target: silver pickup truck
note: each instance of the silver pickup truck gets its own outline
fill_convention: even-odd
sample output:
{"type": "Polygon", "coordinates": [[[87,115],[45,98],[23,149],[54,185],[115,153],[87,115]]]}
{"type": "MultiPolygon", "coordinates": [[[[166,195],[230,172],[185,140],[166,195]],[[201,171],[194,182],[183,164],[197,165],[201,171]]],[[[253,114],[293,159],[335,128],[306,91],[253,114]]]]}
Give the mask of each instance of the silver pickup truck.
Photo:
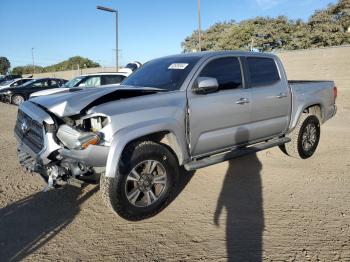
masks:
{"type": "Polygon", "coordinates": [[[32,99],[20,105],[15,131],[18,142],[19,161],[26,171],[39,173],[45,180],[49,189],[68,183],[100,179],[102,194],[108,205],[123,218],[135,221],[150,217],[162,210],[169,202],[175,190],[181,169],[194,170],[278,145],[286,155],[303,159],[311,157],[317,148],[320,137],[320,125],[335,115],[337,90],[332,81],[288,81],[281,61],[273,54],[228,51],[183,54],[156,59],[147,63],[133,74],[118,87],[93,88],[71,93],[57,94],[32,99]]]}

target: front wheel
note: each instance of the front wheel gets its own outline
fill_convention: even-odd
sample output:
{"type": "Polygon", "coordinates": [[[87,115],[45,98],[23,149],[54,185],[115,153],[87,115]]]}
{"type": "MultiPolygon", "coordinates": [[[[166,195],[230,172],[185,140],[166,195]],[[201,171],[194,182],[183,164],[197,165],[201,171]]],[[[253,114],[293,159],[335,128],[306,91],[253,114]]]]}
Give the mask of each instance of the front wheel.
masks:
{"type": "Polygon", "coordinates": [[[105,202],[118,214],[125,219],[132,221],[142,220],[155,215],[165,208],[174,193],[179,172],[178,162],[175,156],[166,146],[150,141],[145,141],[127,148],[122,157],[121,164],[116,175],[116,177],[112,178],[101,176],[101,187],[105,202]]]}
{"type": "Polygon", "coordinates": [[[12,104],[14,104],[18,106],[24,102],[25,100],[25,98],[21,95],[14,95],[11,100],[12,104]]]}
{"type": "Polygon", "coordinates": [[[306,159],[312,156],[316,150],[320,139],[320,123],[318,119],[315,115],[306,114],[302,114],[295,129],[287,136],[291,138],[290,142],[280,146],[280,149],[286,154],[293,157],[297,158],[306,159]]]}

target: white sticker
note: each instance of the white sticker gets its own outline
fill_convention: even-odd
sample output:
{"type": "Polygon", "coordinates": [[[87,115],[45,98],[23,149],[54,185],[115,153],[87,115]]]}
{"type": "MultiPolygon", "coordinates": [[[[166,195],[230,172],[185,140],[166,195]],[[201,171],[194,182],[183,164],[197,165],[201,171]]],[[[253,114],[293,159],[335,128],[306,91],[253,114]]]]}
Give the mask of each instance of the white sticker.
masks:
{"type": "Polygon", "coordinates": [[[174,63],[170,65],[168,69],[178,70],[182,70],[186,68],[188,65],[187,63],[174,63]]]}

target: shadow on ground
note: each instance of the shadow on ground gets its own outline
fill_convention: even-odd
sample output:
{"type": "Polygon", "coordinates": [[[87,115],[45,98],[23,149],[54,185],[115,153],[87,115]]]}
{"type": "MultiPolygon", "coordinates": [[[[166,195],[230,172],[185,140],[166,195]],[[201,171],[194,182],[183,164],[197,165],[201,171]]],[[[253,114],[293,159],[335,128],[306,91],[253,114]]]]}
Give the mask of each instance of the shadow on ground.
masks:
{"type": "Polygon", "coordinates": [[[219,218],[224,207],[227,211],[226,228],[226,240],[228,261],[262,261],[262,237],[264,226],[264,222],[263,203],[260,172],[263,166],[255,154],[240,158],[229,161],[229,166],[225,176],[222,189],[218,200],[213,222],[219,227],[219,218]]]}
{"type": "MultiPolygon", "coordinates": [[[[79,213],[81,209],[81,204],[87,200],[99,190],[98,185],[91,190],[83,195],[81,189],[70,186],[64,186],[63,188],[44,192],[40,192],[0,209],[0,261],[18,261],[22,260],[40,248],[57,235],[62,230],[70,224],[79,213]]],[[[169,204],[176,199],[176,198],[186,186],[195,172],[189,172],[182,170],[179,181],[179,185],[169,204]]]]}
{"type": "Polygon", "coordinates": [[[91,197],[95,193],[98,191],[99,187],[97,186],[87,193],[83,194],[81,189],[70,186],[67,186],[60,189],[46,192],[40,192],[0,209],[0,261],[18,261],[23,259],[44,245],[58,234],[63,229],[72,222],[75,217],[80,211],[81,204],[91,197]]]}

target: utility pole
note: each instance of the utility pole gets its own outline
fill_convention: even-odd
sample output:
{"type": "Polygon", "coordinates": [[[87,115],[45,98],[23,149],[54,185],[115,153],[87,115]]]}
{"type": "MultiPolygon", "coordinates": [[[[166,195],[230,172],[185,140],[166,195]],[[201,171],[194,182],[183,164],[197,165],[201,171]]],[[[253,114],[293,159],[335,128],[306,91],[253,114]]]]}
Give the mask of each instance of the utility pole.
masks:
{"type": "Polygon", "coordinates": [[[100,6],[95,7],[100,10],[110,12],[115,13],[116,17],[116,70],[118,73],[119,65],[119,61],[118,52],[119,48],[118,45],[119,39],[118,18],[118,10],[113,9],[106,7],[100,6]]]}
{"type": "Polygon", "coordinates": [[[200,4],[200,0],[198,0],[198,39],[199,51],[201,51],[201,17],[200,4]]]}
{"type": "Polygon", "coordinates": [[[31,48],[32,54],[32,60],[33,72],[33,76],[35,73],[35,69],[34,54],[34,47],[31,48]]]}

